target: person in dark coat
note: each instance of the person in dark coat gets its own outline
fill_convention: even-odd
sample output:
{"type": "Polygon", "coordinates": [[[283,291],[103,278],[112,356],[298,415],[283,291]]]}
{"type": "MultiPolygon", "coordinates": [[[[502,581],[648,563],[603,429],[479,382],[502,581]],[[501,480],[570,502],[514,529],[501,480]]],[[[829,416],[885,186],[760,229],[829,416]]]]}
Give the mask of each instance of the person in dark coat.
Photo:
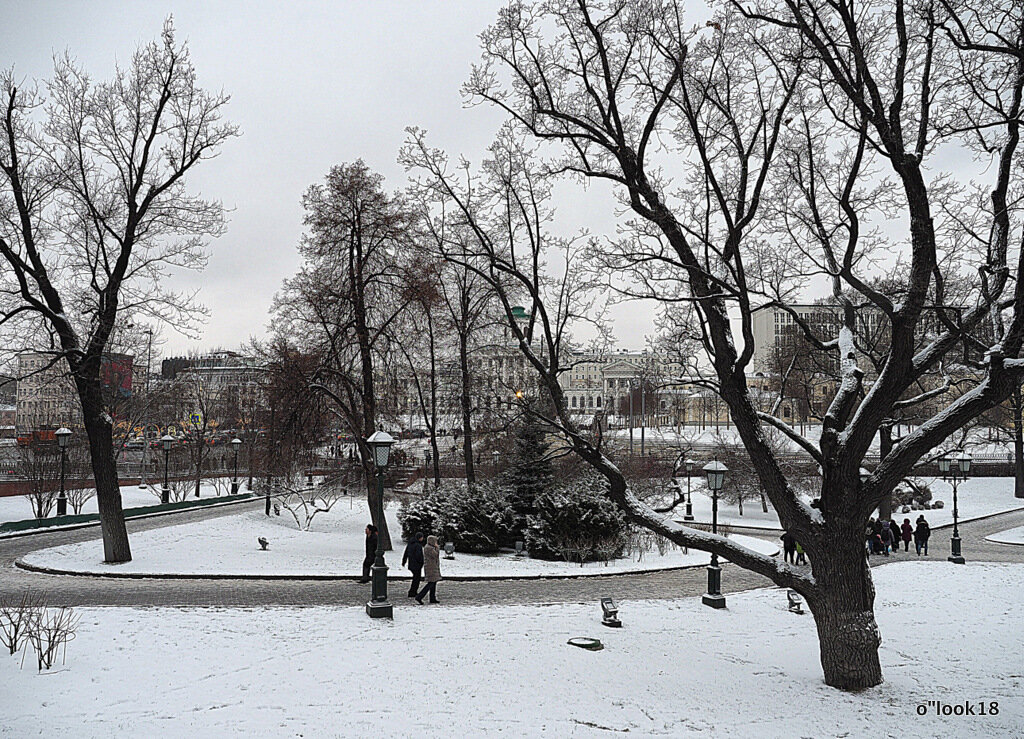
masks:
{"type": "Polygon", "coordinates": [[[893,553],[898,553],[899,549],[898,548],[901,537],[901,530],[899,525],[894,520],[890,520],[888,526],[889,524],[892,539],[893,553]]]}
{"type": "Polygon", "coordinates": [[[891,547],[893,543],[892,531],[887,522],[882,522],[880,533],[882,547],[884,556],[889,556],[891,547]]]}
{"type": "Polygon", "coordinates": [[[784,561],[788,563],[795,563],[795,560],[797,544],[795,538],[791,533],[787,531],[780,537],[783,543],[784,553],[784,561]]]}
{"type": "Polygon", "coordinates": [[[371,567],[374,564],[377,546],[377,528],[372,524],[368,524],[365,530],[366,536],[366,542],[365,557],[363,563],[363,570],[362,577],[359,582],[364,584],[370,582],[371,567]]]}
{"type": "Polygon", "coordinates": [[[914,534],[915,547],[919,556],[923,550],[926,557],[928,554],[928,540],[930,536],[930,527],[922,513],[917,520],[917,525],[914,534]]]}
{"type": "Polygon", "coordinates": [[[422,532],[417,532],[407,545],[403,555],[402,564],[407,566],[412,574],[412,580],[410,588],[407,594],[410,597],[416,597],[419,589],[424,561],[423,546],[424,536],[422,532]]]}
{"type": "Polygon", "coordinates": [[[908,518],[905,518],[901,528],[902,539],[904,543],[904,550],[905,552],[909,551],[909,544],[913,536],[913,527],[910,523],[908,518]]]}
{"type": "Polygon", "coordinates": [[[416,597],[416,601],[422,605],[424,596],[429,593],[430,597],[430,603],[439,603],[436,597],[436,584],[441,580],[439,548],[437,536],[427,536],[427,543],[423,548],[425,585],[416,597]]]}

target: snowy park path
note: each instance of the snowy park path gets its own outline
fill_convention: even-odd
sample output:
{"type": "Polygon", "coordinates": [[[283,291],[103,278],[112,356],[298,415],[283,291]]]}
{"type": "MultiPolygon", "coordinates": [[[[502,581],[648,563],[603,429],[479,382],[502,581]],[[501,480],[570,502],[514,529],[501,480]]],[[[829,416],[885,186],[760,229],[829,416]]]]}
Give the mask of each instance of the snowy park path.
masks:
{"type": "MultiPolygon", "coordinates": [[[[0,592],[17,592],[29,589],[46,593],[50,605],[178,606],[359,605],[368,600],[369,587],[349,581],[328,582],[178,579],[118,579],[84,576],[58,576],[27,572],[13,566],[15,561],[29,552],[59,544],[97,539],[98,533],[96,526],[78,530],[45,532],[23,537],[0,539],[0,592]]],[[[687,597],[702,593],[707,585],[704,567],[693,569],[568,580],[508,580],[477,582],[444,582],[438,587],[448,603],[466,605],[572,602],[594,601],[610,595],[625,600],[687,597]]],[[[1015,511],[960,525],[964,555],[969,561],[1024,562],[1024,548],[985,541],[993,533],[1024,525],[1024,511],[1015,511]]],[[[129,533],[216,517],[235,515],[241,506],[223,509],[197,510],[171,516],[128,521],[129,533]]],[[[727,593],[772,585],[765,578],[726,564],[723,571],[723,590],[727,593]]],[[[931,559],[944,559],[948,552],[950,529],[945,527],[934,530],[931,542],[931,559]]],[[[917,557],[913,551],[888,558],[872,557],[873,566],[917,557]]],[[[400,581],[392,585],[393,602],[403,606],[404,588],[400,581]]],[[[389,566],[397,566],[398,554],[388,555],[389,566]]],[[[263,505],[262,500],[240,505],[256,508],[263,505]]]]}

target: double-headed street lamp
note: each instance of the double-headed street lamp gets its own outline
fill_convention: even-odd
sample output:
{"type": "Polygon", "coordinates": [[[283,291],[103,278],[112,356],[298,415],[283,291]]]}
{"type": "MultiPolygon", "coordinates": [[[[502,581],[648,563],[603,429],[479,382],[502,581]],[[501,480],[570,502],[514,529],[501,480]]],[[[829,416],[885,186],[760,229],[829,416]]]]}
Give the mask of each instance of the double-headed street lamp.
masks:
{"type": "Polygon", "coordinates": [[[693,469],[696,463],[693,459],[687,458],[684,460],[684,464],[687,474],[687,499],[684,520],[690,521],[694,520],[694,516],[692,510],[691,485],[691,478],[693,469]]]}
{"type": "Polygon", "coordinates": [[[169,474],[168,470],[169,466],[169,454],[175,439],[167,433],[160,439],[165,458],[164,483],[161,492],[161,503],[166,504],[170,502],[169,474]]]}
{"type": "MultiPolygon", "coordinates": [[[[717,459],[703,467],[707,480],[708,489],[712,491],[712,533],[717,535],[718,492],[723,488],[725,475],[728,470],[726,466],[717,459]]],[[[702,598],[703,604],[716,608],[724,608],[726,604],[725,598],[721,593],[721,571],[716,553],[712,552],[711,557],[711,562],[707,569],[708,579],[708,586],[707,591],[702,598]]]]}
{"type": "Polygon", "coordinates": [[[61,427],[55,433],[61,456],[60,469],[60,483],[59,494],[57,500],[57,516],[63,516],[67,514],[67,501],[65,491],[65,467],[67,444],[72,433],[71,430],[65,427],[61,427]]]}
{"type": "Polygon", "coordinates": [[[948,561],[964,565],[965,560],[961,552],[961,541],[958,530],[958,498],[957,491],[959,482],[967,479],[971,467],[972,457],[965,452],[961,452],[951,457],[944,455],[938,459],[938,465],[943,478],[951,483],[953,491],[953,533],[951,539],[951,554],[948,558],[948,561]]]}
{"type": "Polygon", "coordinates": [[[237,494],[239,489],[238,470],[238,452],[243,442],[237,437],[230,441],[233,448],[234,454],[233,475],[233,479],[231,487],[231,495],[237,494]]]}
{"type": "MultiPolygon", "coordinates": [[[[372,618],[393,618],[393,608],[387,599],[387,567],[385,563],[382,534],[378,532],[375,560],[371,569],[372,589],[371,601],[366,604],[366,612],[372,618]]],[[[387,433],[378,429],[366,441],[372,452],[376,469],[377,487],[376,505],[377,521],[383,523],[384,519],[383,497],[384,473],[389,461],[390,449],[396,440],[387,433]]]]}

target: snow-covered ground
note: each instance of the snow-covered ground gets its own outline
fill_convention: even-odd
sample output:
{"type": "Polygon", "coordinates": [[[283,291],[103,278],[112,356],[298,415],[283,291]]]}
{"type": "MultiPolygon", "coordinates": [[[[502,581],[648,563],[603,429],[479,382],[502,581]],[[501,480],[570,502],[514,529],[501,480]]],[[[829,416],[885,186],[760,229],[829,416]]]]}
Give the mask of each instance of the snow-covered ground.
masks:
{"type": "Polygon", "coordinates": [[[21,656],[0,655],[1,732],[17,737],[266,736],[609,736],[612,732],[643,736],[826,737],[1024,736],[1024,675],[1020,661],[1019,614],[1024,602],[1024,566],[910,562],[875,568],[884,684],[856,694],[843,693],[823,685],[812,616],[787,613],[785,593],[775,589],[730,595],[727,610],[708,609],[698,599],[620,602],[622,630],[601,628],[599,604],[469,607],[398,605],[393,621],[371,621],[361,608],[179,609],[85,608],[64,664],[38,675],[29,654],[20,670],[21,656]],[[604,651],[585,651],[565,643],[577,635],[602,639],[604,651]],[[950,706],[970,704],[975,715],[943,715],[931,700],[950,706]],[[997,704],[997,715],[977,715],[979,704],[997,704]],[[946,603],[971,603],[953,618],[946,603]],[[985,584],[986,598],[975,598],[979,581],[985,584]]]}
{"type": "MultiPolygon", "coordinates": [[[[22,559],[31,565],[76,572],[168,574],[293,575],[353,576],[360,574],[365,548],[364,528],[370,519],[365,499],[343,498],[327,514],[317,514],[310,531],[300,531],[287,511],[267,519],[262,510],[248,510],[235,515],[141,532],[132,536],[133,561],[115,566],[102,563],[103,549],[96,540],[31,552],[22,559]],[[263,552],[256,541],[260,536],[269,539],[269,549],[263,552]]],[[[577,564],[536,560],[511,554],[473,555],[456,552],[455,559],[441,559],[442,574],[447,577],[510,577],[599,575],[707,564],[710,555],[693,550],[688,554],[671,547],[663,556],[656,550],[604,563],[588,563],[582,568],[577,564]]],[[[392,576],[409,577],[408,571],[401,567],[400,527],[397,520],[397,503],[385,509],[396,550],[385,557],[392,576]]],[[[756,551],[768,554],[778,553],[777,543],[738,535],[733,539],[756,551]]]]}
{"type": "MultiPolygon", "coordinates": [[[[160,504],[160,481],[142,488],[137,485],[122,485],[120,489],[122,498],[122,506],[126,508],[160,504]]],[[[30,500],[24,496],[0,496],[0,523],[30,519],[34,517],[30,500]]],[[[222,483],[219,487],[210,482],[203,482],[200,492],[201,497],[215,497],[217,493],[226,494],[230,489],[230,483],[222,483]]],[[[83,505],[82,514],[97,513],[98,509],[94,496],[83,505]]],[[[56,505],[50,516],[55,516],[56,505]]],[[[73,512],[69,503],[68,512],[73,512]]],[[[245,488],[243,480],[242,492],[245,488]]]]}
{"type": "MultiPolygon", "coordinates": [[[[1024,499],[1014,498],[1014,479],[1010,477],[988,477],[984,478],[972,478],[958,485],[958,500],[959,520],[963,522],[1013,510],[1024,509],[1024,499]]],[[[737,504],[726,503],[720,499],[718,520],[721,524],[743,527],[778,529],[780,525],[776,514],[769,504],[769,513],[763,514],[760,499],[744,500],[744,515],[739,516],[737,504]]],[[[905,517],[914,523],[919,515],[923,515],[933,528],[945,525],[952,524],[952,486],[941,479],[921,478],[920,482],[927,483],[932,491],[932,500],[943,500],[944,508],[904,513],[894,510],[893,517],[900,524],[905,517]]],[[[710,522],[712,514],[712,501],[706,490],[704,479],[695,475],[691,480],[691,494],[696,522],[710,522]]],[[[674,518],[681,521],[686,508],[684,504],[677,507],[674,518]]],[[[685,494],[686,478],[678,480],[685,494]]]]}
{"type": "Polygon", "coordinates": [[[1024,527],[1017,527],[991,535],[985,538],[991,541],[999,543],[1024,545],[1024,527]]]}

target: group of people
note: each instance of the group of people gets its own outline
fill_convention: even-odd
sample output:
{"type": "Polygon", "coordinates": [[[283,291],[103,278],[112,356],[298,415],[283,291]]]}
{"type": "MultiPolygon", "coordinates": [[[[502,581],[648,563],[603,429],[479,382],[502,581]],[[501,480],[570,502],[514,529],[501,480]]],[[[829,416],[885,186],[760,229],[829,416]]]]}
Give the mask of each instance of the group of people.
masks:
{"type": "MultiPolygon", "coordinates": [[[[866,531],[866,548],[868,554],[881,554],[885,556],[898,552],[900,540],[904,545],[904,551],[909,551],[910,540],[914,541],[917,554],[928,555],[928,543],[930,536],[930,526],[923,515],[919,515],[916,526],[911,524],[909,518],[905,518],[902,525],[898,525],[894,520],[884,521],[871,518],[866,531]]],[[[805,552],[802,546],[788,530],[780,537],[783,544],[785,562],[798,565],[807,565],[805,552]]]]}
{"type": "MultiPolygon", "coordinates": [[[[437,537],[432,535],[426,537],[425,544],[423,532],[417,532],[407,545],[403,554],[402,565],[408,567],[412,575],[411,585],[407,595],[422,605],[424,597],[429,595],[429,603],[435,604],[440,602],[436,596],[436,585],[441,580],[440,565],[440,549],[437,537]],[[420,583],[425,578],[425,585],[420,590],[420,583]]],[[[378,538],[378,528],[372,524],[366,526],[366,555],[363,562],[363,571],[360,583],[370,583],[371,569],[375,560],[378,538]]]]}
{"type": "Polygon", "coordinates": [[[866,533],[866,546],[868,554],[881,554],[885,556],[898,552],[900,540],[904,545],[904,551],[909,551],[910,540],[914,540],[916,552],[920,556],[922,552],[928,556],[928,541],[930,537],[930,526],[922,514],[918,518],[915,526],[911,524],[909,518],[905,518],[901,526],[892,520],[886,521],[870,518],[866,533]]]}

